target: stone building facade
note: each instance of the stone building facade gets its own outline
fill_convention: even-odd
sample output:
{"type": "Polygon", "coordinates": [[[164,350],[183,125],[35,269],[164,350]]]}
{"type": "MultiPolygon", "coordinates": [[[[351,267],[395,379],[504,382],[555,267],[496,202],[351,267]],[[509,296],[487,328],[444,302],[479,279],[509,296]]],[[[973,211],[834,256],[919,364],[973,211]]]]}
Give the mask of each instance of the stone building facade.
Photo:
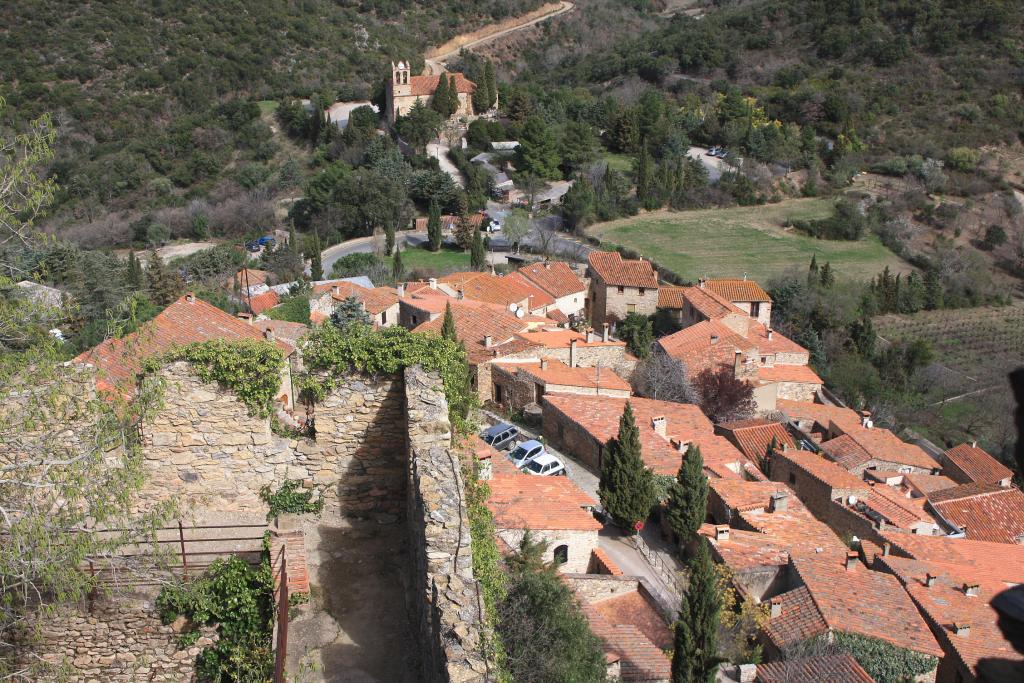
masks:
{"type": "MultiPolygon", "coordinates": [[[[547,542],[544,561],[558,564],[560,571],[575,574],[582,574],[587,572],[591,562],[593,552],[598,546],[598,533],[592,530],[549,529],[537,528],[529,528],[532,540],[547,542]],[[559,552],[563,547],[565,554],[560,557],[559,552]]],[[[498,528],[496,534],[511,548],[519,548],[526,530],[522,529],[498,528]]]]}
{"type": "Polygon", "coordinates": [[[591,325],[598,329],[605,323],[614,324],[625,319],[631,312],[648,317],[656,312],[659,300],[659,288],[657,274],[648,260],[625,260],[616,252],[592,252],[588,258],[590,283],[587,302],[591,325]]]}
{"type": "MultiPolygon", "coordinates": [[[[420,101],[425,105],[429,104],[439,81],[439,75],[412,75],[410,63],[401,60],[396,63],[392,62],[392,76],[387,85],[386,93],[388,122],[393,125],[398,117],[406,115],[416,102],[420,101]]],[[[458,106],[453,118],[469,118],[473,116],[472,95],[477,85],[460,73],[444,73],[443,76],[454,76],[458,93],[458,106]]]]}

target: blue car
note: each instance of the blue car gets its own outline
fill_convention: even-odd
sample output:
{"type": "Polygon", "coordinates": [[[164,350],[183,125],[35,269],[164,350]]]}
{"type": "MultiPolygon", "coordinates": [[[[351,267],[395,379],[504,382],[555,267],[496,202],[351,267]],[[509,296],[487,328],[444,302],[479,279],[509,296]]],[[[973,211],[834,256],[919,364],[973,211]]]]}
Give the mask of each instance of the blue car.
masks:
{"type": "Polygon", "coordinates": [[[509,457],[517,469],[522,468],[535,458],[546,453],[544,445],[535,440],[530,440],[521,444],[510,453],[509,457]]]}
{"type": "Polygon", "coordinates": [[[261,246],[270,246],[272,247],[276,245],[276,239],[272,236],[267,235],[267,236],[260,237],[257,241],[257,244],[261,246]]]}

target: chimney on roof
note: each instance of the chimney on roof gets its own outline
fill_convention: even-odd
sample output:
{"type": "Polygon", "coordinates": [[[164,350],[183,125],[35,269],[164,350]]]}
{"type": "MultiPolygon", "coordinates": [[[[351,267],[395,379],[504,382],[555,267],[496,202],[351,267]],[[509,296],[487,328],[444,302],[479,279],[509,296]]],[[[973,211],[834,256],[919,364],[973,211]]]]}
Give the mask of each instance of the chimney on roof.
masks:
{"type": "Polygon", "coordinates": [[[545,262],[544,265],[545,270],[550,270],[551,266],[550,262],[545,262]]]}
{"type": "Polygon", "coordinates": [[[699,287],[700,289],[704,289],[705,287],[706,282],[706,278],[702,277],[700,277],[698,281],[699,287]]]}
{"type": "Polygon", "coordinates": [[[980,589],[979,584],[976,583],[972,584],[967,584],[965,583],[963,587],[964,594],[967,596],[972,597],[978,596],[980,589]]]}
{"type": "Polygon", "coordinates": [[[684,441],[681,439],[676,439],[674,438],[670,440],[670,444],[679,452],[684,452],[688,449],[689,443],[688,441],[684,441]]]}
{"type": "Polygon", "coordinates": [[[602,340],[604,342],[609,342],[609,325],[606,321],[603,325],[602,340]]]}
{"type": "Polygon", "coordinates": [[[930,588],[934,586],[936,582],[937,576],[927,572],[925,579],[924,585],[930,588]]]}
{"type": "Polygon", "coordinates": [[[591,344],[594,340],[594,331],[592,328],[588,328],[588,329],[586,333],[586,342],[591,344]]]}
{"type": "Polygon", "coordinates": [[[340,286],[336,284],[332,286],[332,294],[341,296],[340,295],[340,286]]]}
{"type": "Polygon", "coordinates": [[[430,289],[437,289],[437,279],[435,278],[429,278],[428,282],[430,289]]]}
{"type": "Polygon", "coordinates": [[[956,636],[966,637],[970,635],[971,628],[969,623],[961,622],[958,621],[953,623],[953,628],[956,636]]]}
{"type": "Polygon", "coordinates": [[[862,416],[861,422],[862,426],[866,429],[871,429],[873,426],[873,422],[871,419],[869,412],[865,412],[862,416]]]}
{"type": "Polygon", "coordinates": [[[780,597],[773,597],[770,601],[770,618],[776,618],[782,615],[782,601],[780,597]]]}
{"type": "Polygon", "coordinates": [[[651,421],[653,430],[661,437],[666,437],[667,419],[663,416],[652,417],[651,421]]]}
{"type": "Polygon", "coordinates": [[[195,303],[196,299],[196,296],[194,291],[190,291],[186,293],[185,298],[188,303],[195,303]]]}
{"type": "Polygon", "coordinates": [[[548,367],[548,359],[543,357],[540,361],[540,369],[545,371],[548,367]]]}
{"type": "Polygon", "coordinates": [[[882,556],[889,556],[890,554],[891,549],[891,545],[889,542],[885,542],[882,547],[882,556]]]}
{"type": "Polygon", "coordinates": [[[729,539],[730,527],[727,525],[717,525],[714,527],[715,537],[715,541],[728,541],[729,539]]]}
{"type": "Polygon", "coordinates": [[[710,341],[711,345],[713,345],[717,344],[719,339],[717,335],[713,334],[710,337],[710,341]]]}
{"type": "Polygon", "coordinates": [[[263,334],[264,338],[268,341],[274,341],[275,336],[272,329],[268,328],[265,329],[263,334]]]}
{"type": "Polygon", "coordinates": [[[485,348],[489,348],[492,346],[493,342],[493,337],[490,335],[486,335],[484,338],[484,342],[485,348]]]}
{"type": "Polygon", "coordinates": [[[771,341],[773,337],[773,331],[770,327],[767,330],[767,338],[770,342],[771,341]]]}
{"type": "Polygon", "coordinates": [[[460,288],[460,289],[457,290],[457,297],[456,295],[457,300],[463,300],[465,295],[464,294],[464,290],[460,288]]]}
{"type": "Polygon", "coordinates": [[[399,298],[403,298],[405,294],[405,284],[400,282],[397,286],[397,294],[399,298]]]}
{"type": "Polygon", "coordinates": [[[577,367],[577,340],[573,338],[570,342],[569,359],[569,366],[573,368],[577,367]]]}
{"type": "Polygon", "coordinates": [[[978,447],[977,446],[977,441],[975,440],[974,439],[971,443],[971,447],[974,448],[978,447]]]}
{"type": "Polygon", "coordinates": [[[742,353],[740,349],[736,349],[734,353],[734,375],[739,376],[742,371],[742,353]]]}
{"type": "Polygon", "coordinates": [[[236,317],[246,321],[249,325],[253,324],[253,316],[251,313],[243,312],[239,312],[236,317]]]}
{"type": "Polygon", "coordinates": [[[788,510],[788,502],[789,494],[785,491],[776,491],[771,494],[769,502],[769,512],[778,512],[788,510]]]}
{"type": "Polygon", "coordinates": [[[855,551],[851,550],[847,552],[845,562],[845,568],[848,570],[853,570],[859,561],[859,554],[855,551]]]}

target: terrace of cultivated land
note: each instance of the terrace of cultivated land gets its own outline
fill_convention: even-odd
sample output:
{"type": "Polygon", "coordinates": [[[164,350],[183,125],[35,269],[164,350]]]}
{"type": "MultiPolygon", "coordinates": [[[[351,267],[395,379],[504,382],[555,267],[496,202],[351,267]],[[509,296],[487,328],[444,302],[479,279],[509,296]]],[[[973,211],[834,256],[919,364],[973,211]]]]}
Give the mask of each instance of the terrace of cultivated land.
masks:
{"type": "Polygon", "coordinates": [[[722,208],[675,212],[659,211],[591,226],[587,233],[606,242],[630,248],[686,279],[695,280],[699,277],[735,277],[743,275],[764,282],[791,269],[804,270],[815,255],[820,266],[829,261],[841,278],[869,279],[888,266],[894,272],[908,272],[913,268],[884,247],[873,234],[855,242],[814,239],[784,226],[789,219],[808,220],[825,218],[832,213],[832,200],[819,198],[801,198],[761,206],[722,208]]]}

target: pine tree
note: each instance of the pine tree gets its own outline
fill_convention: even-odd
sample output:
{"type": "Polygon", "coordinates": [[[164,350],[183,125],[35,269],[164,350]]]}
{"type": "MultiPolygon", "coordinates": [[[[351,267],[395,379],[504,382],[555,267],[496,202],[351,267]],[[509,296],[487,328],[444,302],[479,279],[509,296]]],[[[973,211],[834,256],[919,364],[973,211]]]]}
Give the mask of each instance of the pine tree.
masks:
{"type": "Polygon", "coordinates": [[[807,277],[808,285],[817,284],[820,280],[819,268],[816,259],[816,255],[812,255],[812,260],[810,264],[807,277]]]}
{"type": "Polygon", "coordinates": [[[830,262],[827,262],[822,268],[820,272],[820,283],[823,288],[831,288],[835,283],[835,276],[831,268],[830,262]]]}
{"type": "Polygon", "coordinates": [[[450,75],[447,94],[448,102],[448,117],[450,117],[457,112],[460,104],[457,82],[454,75],[450,75]]]}
{"type": "Polygon", "coordinates": [[[450,341],[456,342],[458,341],[456,328],[453,313],[449,302],[447,303],[443,320],[441,332],[442,339],[443,338],[450,341]]]}
{"type": "Polygon", "coordinates": [[[335,309],[331,316],[331,323],[338,328],[343,329],[352,323],[367,325],[371,324],[371,320],[367,313],[363,304],[358,298],[351,296],[343,300],[335,309]]]}
{"type": "Polygon", "coordinates": [[[159,306],[167,306],[177,299],[183,288],[183,283],[177,273],[169,269],[158,255],[154,252],[150,259],[146,272],[147,290],[152,301],[159,306]]]}
{"type": "Polygon", "coordinates": [[[703,471],[703,460],[699,447],[691,444],[688,448],[675,480],[669,489],[667,512],[668,523],[673,531],[681,541],[686,542],[696,533],[706,516],[708,492],[708,483],[703,471]]]}
{"type": "Polygon", "coordinates": [[[436,252],[440,250],[442,244],[443,236],[439,203],[435,197],[431,199],[428,216],[427,225],[427,230],[429,246],[430,251],[436,252]]]}
{"type": "Polygon", "coordinates": [[[449,104],[448,89],[448,80],[446,74],[442,73],[439,79],[431,100],[431,107],[440,114],[443,119],[447,119],[450,115],[448,111],[449,104]]]}
{"type": "Polygon", "coordinates": [[[133,251],[130,251],[126,267],[126,271],[125,280],[129,287],[133,291],[139,291],[143,288],[144,282],[144,273],[141,263],[133,251]]]}
{"type": "Polygon", "coordinates": [[[312,281],[319,281],[324,279],[322,263],[321,245],[319,239],[318,232],[314,230],[312,245],[311,263],[310,267],[311,277],[312,281]]]}
{"type": "Polygon", "coordinates": [[[481,231],[475,230],[471,250],[471,265],[474,270],[483,270],[486,266],[486,253],[481,231]]]}
{"type": "Polygon", "coordinates": [[[395,247],[396,229],[393,224],[387,223],[384,228],[385,236],[385,256],[391,256],[395,247]]]}
{"type": "Polygon", "coordinates": [[[487,91],[487,109],[494,107],[497,101],[498,93],[496,81],[495,70],[492,62],[486,61],[484,68],[484,81],[487,91]]]}
{"type": "Polygon", "coordinates": [[[710,683],[714,680],[720,660],[717,654],[717,635],[721,604],[717,583],[717,578],[706,542],[702,540],[688,566],[689,586],[681,602],[679,618],[675,626],[675,638],[672,662],[672,683],[710,683]]]}
{"type": "Polygon", "coordinates": [[[641,148],[634,167],[634,172],[636,179],[636,188],[637,198],[643,207],[649,210],[657,209],[660,204],[657,184],[655,176],[656,168],[646,143],[641,148]]]}
{"type": "Polygon", "coordinates": [[[401,256],[401,250],[396,244],[392,266],[392,277],[397,282],[401,280],[404,273],[404,268],[401,256]]]}
{"type": "Polygon", "coordinates": [[[454,237],[459,247],[464,250],[469,249],[473,243],[475,229],[466,214],[461,214],[456,224],[454,237]]]}
{"type": "Polygon", "coordinates": [[[639,434],[631,404],[627,402],[619,424],[618,437],[609,441],[602,464],[599,486],[599,494],[602,505],[621,527],[632,529],[647,518],[656,498],[653,477],[643,462],[639,434]]]}

